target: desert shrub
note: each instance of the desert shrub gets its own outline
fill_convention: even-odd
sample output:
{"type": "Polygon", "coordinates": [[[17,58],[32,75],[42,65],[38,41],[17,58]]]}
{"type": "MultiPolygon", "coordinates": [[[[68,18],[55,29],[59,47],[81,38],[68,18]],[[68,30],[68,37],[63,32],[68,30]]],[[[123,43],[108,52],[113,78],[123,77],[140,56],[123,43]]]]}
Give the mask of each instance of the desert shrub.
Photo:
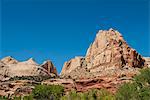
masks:
{"type": "Polygon", "coordinates": [[[148,69],[142,69],[140,72],[142,73],[134,77],[135,81],[138,85],[143,86],[141,87],[148,86],[150,83],[150,68],[146,68],[148,69]]]}
{"type": "Polygon", "coordinates": [[[80,100],[80,98],[78,94],[75,90],[73,90],[69,92],[67,96],[66,96],[68,100],[80,100]]]}
{"type": "Polygon", "coordinates": [[[44,80],[52,78],[49,76],[16,76],[11,78],[10,77],[9,81],[20,80],[33,80],[37,82],[40,82],[44,80]]]}
{"type": "Polygon", "coordinates": [[[24,95],[23,100],[33,100],[33,96],[31,95],[27,96],[25,96],[24,95]]]}
{"type": "Polygon", "coordinates": [[[148,68],[146,69],[142,69],[140,74],[135,76],[134,79],[135,80],[131,83],[126,83],[121,86],[118,90],[116,94],[116,98],[119,100],[121,99],[122,100],[149,100],[150,98],[150,69],[148,68]]]}
{"type": "Polygon", "coordinates": [[[34,87],[36,88],[32,91],[34,92],[32,93],[34,98],[37,99],[41,100],[45,99],[54,100],[59,100],[62,95],[63,95],[64,89],[62,86],[58,85],[38,85],[34,87]]]}
{"type": "Polygon", "coordinates": [[[82,93],[83,92],[78,92],[74,90],[71,91],[65,95],[61,97],[61,100],[88,100],[88,97],[86,92],[82,93]]]}
{"type": "Polygon", "coordinates": [[[144,87],[140,89],[139,92],[139,96],[140,100],[150,100],[150,87],[144,87]]]}
{"type": "Polygon", "coordinates": [[[138,90],[140,99],[145,100],[149,100],[150,98],[150,68],[145,68],[147,69],[142,69],[140,72],[142,73],[134,77],[135,81],[135,82],[138,86],[138,90]]]}
{"type": "Polygon", "coordinates": [[[14,97],[13,100],[22,100],[24,98],[20,96],[18,97],[14,97]]]}
{"type": "Polygon", "coordinates": [[[97,91],[97,96],[98,100],[115,100],[115,96],[111,93],[105,89],[99,89],[101,90],[97,91]]]}
{"type": "Polygon", "coordinates": [[[68,93],[67,95],[63,96],[61,100],[115,100],[115,97],[110,93],[106,90],[102,89],[100,90],[96,89],[92,89],[86,92],[76,92],[75,90],[68,93]]]}
{"type": "Polygon", "coordinates": [[[97,89],[93,89],[89,91],[88,90],[87,95],[89,100],[97,100],[97,94],[98,90],[97,89]]]}
{"type": "Polygon", "coordinates": [[[137,89],[137,85],[133,83],[126,83],[122,85],[118,90],[116,94],[116,99],[119,100],[138,100],[139,97],[137,89]]]}
{"type": "Polygon", "coordinates": [[[8,97],[4,96],[0,96],[0,100],[8,100],[8,97]]]}
{"type": "Polygon", "coordinates": [[[84,93],[81,92],[79,93],[78,94],[80,98],[80,100],[88,100],[88,95],[85,91],[84,93]]]}

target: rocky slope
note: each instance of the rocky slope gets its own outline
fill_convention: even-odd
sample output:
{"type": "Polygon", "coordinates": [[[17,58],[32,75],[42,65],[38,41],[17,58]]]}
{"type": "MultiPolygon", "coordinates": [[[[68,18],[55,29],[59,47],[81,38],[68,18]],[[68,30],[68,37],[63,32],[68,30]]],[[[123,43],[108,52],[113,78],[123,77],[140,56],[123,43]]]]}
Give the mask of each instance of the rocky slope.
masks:
{"type": "Polygon", "coordinates": [[[6,79],[11,77],[18,76],[57,76],[57,71],[55,67],[54,66],[51,61],[47,60],[49,61],[45,61],[42,65],[38,65],[31,57],[30,59],[26,61],[20,62],[9,56],[7,57],[6,57],[2,59],[1,58],[0,65],[0,80],[6,79]]]}
{"type": "Polygon", "coordinates": [[[118,31],[111,29],[107,30],[101,30],[98,32],[94,41],[89,47],[85,56],[86,57],[76,57],[72,59],[69,61],[65,62],[61,72],[61,77],[64,78],[70,78],[74,80],[74,85],[70,86],[74,86],[77,91],[86,91],[93,88],[105,88],[111,92],[115,92],[120,85],[125,82],[130,82],[135,74],[138,74],[140,69],[145,68],[147,68],[149,63],[149,58],[144,58],[126,43],[122,36],[118,31]]]}
{"type": "Polygon", "coordinates": [[[117,31],[112,29],[107,30],[101,30],[98,32],[94,41],[90,46],[87,51],[87,53],[85,57],[76,57],[65,63],[62,70],[61,75],[63,77],[70,77],[76,79],[81,78],[89,78],[101,76],[116,76],[118,77],[124,75],[131,76],[137,73],[138,71],[138,69],[142,68],[146,65],[145,62],[144,58],[139,54],[134,49],[129,46],[123,38],[121,34],[117,31]]]}

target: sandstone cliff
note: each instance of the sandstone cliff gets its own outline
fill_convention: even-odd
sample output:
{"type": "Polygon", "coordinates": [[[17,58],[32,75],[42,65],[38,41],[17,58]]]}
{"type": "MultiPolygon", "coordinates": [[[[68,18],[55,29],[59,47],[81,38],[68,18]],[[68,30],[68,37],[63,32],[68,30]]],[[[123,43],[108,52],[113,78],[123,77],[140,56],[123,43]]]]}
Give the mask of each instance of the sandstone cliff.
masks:
{"type": "Polygon", "coordinates": [[[101,30],[98,32],[94,41],[90,46],[88,49],[85,57],[77,57],[65,63],[62,69],[61,76],[64,77],[81,78],[85,78],[101,76],[110,76],[115,75],[113,76],[128,75],[133,74],[133,75],[137,73],[139,68],[143,68],[145,65],[145,61],[141,55],[136,52],[136,50],[135,50],[129,46],[123,38],[121,34],[118,31],[111,29],[107,30],[101,30]]]}

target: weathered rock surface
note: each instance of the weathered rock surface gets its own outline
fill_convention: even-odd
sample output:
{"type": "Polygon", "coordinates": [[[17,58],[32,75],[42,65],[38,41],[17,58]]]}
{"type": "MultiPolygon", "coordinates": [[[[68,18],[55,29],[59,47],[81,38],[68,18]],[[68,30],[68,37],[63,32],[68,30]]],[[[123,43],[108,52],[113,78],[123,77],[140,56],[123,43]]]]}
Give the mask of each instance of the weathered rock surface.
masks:
{"type": "Polygon", "coordinates": [[[0,80],[3,80],[8,76],[9,72],[9,68],[6,64],[1,61],[0,62],[0,80]]]}
{"type": "Polygon", "coordinates": [[[41,65],[40,66],[48,71],[48,73],[52,73],[56,75],[58,75],[57,70],[56,68],[50,60],[46,61],[41,65]]]}
{"type": "Polygon", "coordinates": [[[91,89],[101,89],[106,88],[104,89],[110,90],[108,91],[115,93],[118,87],[118,86],[125,82],[131,82],[132,80],[133,75],[129,75],[131,76],[126,77],[128,76],[116,77],[111,76],[109,77],[102,77],[92,78],[86,79],[88,78],[79,79],[75,80],[71,79],[49,79],[42,82],[41,84],[52,85],[61,85],[65,88],[65,92],[72,91],[70,90],[75,90],[79,92],[83,92],[87,91],[91,89]]]}
{"type": "Polygon", "coordinates": [[[85,59],[84,57],[75,57],[75,58],[70,60],[70,61],[64,63],[63,70],[62,68],[61,74],[67,74],[74,70],[78,67],[82,66],[85,62],[84,63],[85,59]]]}
{"type": "Polygon", "coordinates": [[[65,63],[60,76],[65,77],[80,78],[84,77],[89,78],[101,76],[113,76],[111,75],[118,76],[130,74],[134,74],[137,73],[139,68],[143,68],[145,65],[145,61],[141,55],[136,52],[136,50],[135,50],[128,46],[128,45],[119,32],[115,30],[111,29],[110,28],[107,32],[106,30],[102,31],[102,30],[97,33],[95,40],[90,46],[87,51],[87,53],[85,57],[77,57],[65,63]]]}
{"type": "Polygon", "coordinates": [[[30,94],[31,94],[32,90],[32,89],[35,87],[31,85],[36,84],[38,84],[36,82],[29,80],[18,80],[16,81],[2,82],[0,84],[0,96],[7,96],[5,97],[12,98],[18,96],[26,96],[30,94]]]}
{"type": "Polygon", "coordinates": [[[19,62],[13,58],[9,56],[10,57],[7,57],[3,58],[0,62],[0,80],[2,80],[6,79],[6,77],[8,78],[16,76],[40,76],[38,75],[43,76],[57,76],[57,72],[55,67],[54,66],[51,61],[49,61],[41,65],[38,65],[31,57],[29,60],[21,62],[19,62]]]}
{"type": "Polygon", "coordinates": [[[110,67],[112,66],[121,67],[127,66],[131,67],[135,67],[140,68],[144,66],[144,60],[135,50],[128,46],[128,45],[125,41],[122,36],[119,32],[112,29],[111,29],[107,31],[99,31],[94,42],[93,43],[89,48],[85,58],[86,58],[87,63],[91,63],[92,64],[91,68],[99,66],[99,67],[104,65],[102,64],[107,64],[109,68],[110,67]]]}
{"type": "Polygon", "coordinates": [[[19,62],[10,56],[7,57],[6,57],[0,60],[4,63],[7,64],[17,64],[19,62]]]}
{"type": "Polygon", "coordinates": [[[76,88],[75,83],[75,81],[71,79],[47,79],[49,80],[45,80],[40,84],[53,85],[62,85],[67,93],[67,91],[71,91],[71,90],[76,88]]]}
{"type": "Polygon", "coordinates": [[[149,68],[150,66],[150,57],[144,57],[145,61],[148,66],[149,68]]]}

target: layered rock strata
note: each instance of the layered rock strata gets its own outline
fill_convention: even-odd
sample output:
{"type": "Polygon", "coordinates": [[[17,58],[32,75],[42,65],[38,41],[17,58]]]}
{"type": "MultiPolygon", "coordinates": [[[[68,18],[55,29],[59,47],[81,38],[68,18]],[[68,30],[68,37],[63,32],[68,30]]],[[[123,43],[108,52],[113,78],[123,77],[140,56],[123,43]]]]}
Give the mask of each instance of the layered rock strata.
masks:
{"type": "Polygon", "coordinates": [[[87,78],[101,76],[113,76],[111,75],[118,76],[130,74],[136,74],[138,71],[138,69],[143,68],[145,65],[145,59],[138,53],[134,49],[129,46],[123,38],[123,36],[118,31],[111,29],[107,30],[101,30],[98,32],[94,41],[90,46],[88,49],[85,57],[78,57],[74,58],[67,62],[66,61],[62,69],[61,76],[64,77],[80,78],[87,78]]]}

